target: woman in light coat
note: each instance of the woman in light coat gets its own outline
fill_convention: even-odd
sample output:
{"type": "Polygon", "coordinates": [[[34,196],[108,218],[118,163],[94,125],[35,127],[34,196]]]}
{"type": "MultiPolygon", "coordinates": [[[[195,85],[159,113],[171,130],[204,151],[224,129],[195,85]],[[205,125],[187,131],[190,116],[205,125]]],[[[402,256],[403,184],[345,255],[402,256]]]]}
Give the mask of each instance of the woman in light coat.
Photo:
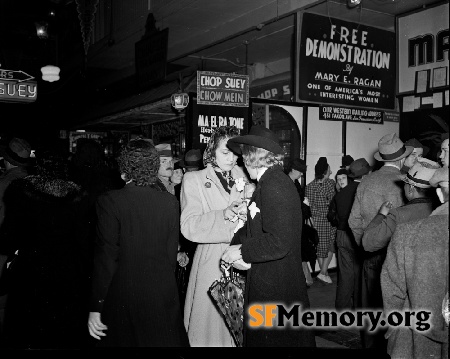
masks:
{"type": "Polygon", "coordinates": [[[181,232],[189,240],[198,244],[193,259],[187,291],[184,312],[184,321],[191,346],[234,346],[233,339],[228,329],[224,318],[209,295],[208,290],[212,283],[221,277],[220,260],[222,254],[229,245],[238,223],[236,219],[237,207],[243,200],[243,191],[238,191],[234,182],[240,178],[247,180],[246,176],[241,168],[236,165],[237,157],[227,146],[228,139],[238,136],[239,132],[235,126],[221,126],[216,129],[212,135],[203,156],[203,161],[206,168],[200,171],[188,172],[184,175],[181,191],[181,232]]]}

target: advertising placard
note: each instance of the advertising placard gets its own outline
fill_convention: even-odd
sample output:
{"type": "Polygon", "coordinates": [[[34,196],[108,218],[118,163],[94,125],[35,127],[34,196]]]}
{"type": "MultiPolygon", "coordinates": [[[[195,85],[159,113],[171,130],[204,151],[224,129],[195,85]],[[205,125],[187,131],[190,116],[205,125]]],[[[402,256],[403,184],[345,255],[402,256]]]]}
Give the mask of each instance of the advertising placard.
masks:
{"type": "Polygon", "coordinates": [[[395,109],[395,66],[396,62],[395,33],[359,24],[309,13],[304,13],[302,18],[299,54],[298,88],[298,97],[300,101],[346,105],[386,109],[395,109]]]}
{"type": "Polygon", "coordinates": [[[247,107],[227,106],[194,105],[193,108],[193,118],[190,126],[192,126],[192,148],[204,150],[214,129],[220,126],[228,126],[233,125],[237,127],[241,135],[247,134],[248,128],[248,114],[249,110],[247,107]]]}
{"type": "Polygon", "coordinates": [[[320,105],[319,108],[319,119],[322,120],[338,121],[357,122],[364,123],[383,124],[383,112],[378,110],[373,110],[361,108],[352,108],[332,106],[324,106],[320,105]]]}
{"type": "Polygon", "coordinates": [[[205,71],[197,71],[197,103],[200,105],[215,105],[224,106],[247,107],[249,106],[249,76],[247,75],[224,73],[205,71]]]}
{"type": "Polygon", "coordinates": [[[421,11],[398,17],[397,22],[398,56],[398,62],[399,84],[398,92],[401,94],[413,92],[418,93],[426,92],[432,89],[440,88],[449,85],[448,71],[449,67],[449,4],[448,3],[428,8],[421,11]]]}

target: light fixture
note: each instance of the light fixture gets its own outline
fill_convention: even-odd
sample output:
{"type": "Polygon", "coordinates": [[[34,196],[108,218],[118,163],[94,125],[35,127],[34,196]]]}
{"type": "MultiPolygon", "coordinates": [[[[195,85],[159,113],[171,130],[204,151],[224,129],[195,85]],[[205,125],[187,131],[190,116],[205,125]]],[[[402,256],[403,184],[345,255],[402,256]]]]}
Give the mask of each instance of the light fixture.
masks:
{"type": "Polygon", "coordinates": [[[188,106],[189,102],[189,95],[186,93],[182,91],[182,76],[180,72],[179,84],[180,86],[178,92],[171,95],[171,104],[177,111],[181,111],[185,109],[188,106]]]}
{"type": "Polygon", "coordinates": [[[188,106],[189,102],[189,96],[187,93],[181,92],[181,90],[178,91],[178,92],[171,95],[171,103],[174,108],[179,111],[183,110],[188,106]]]}
{"type": "Polygon", "coordinates": [[[42,75],[42,79],[46,81],[51,82],[58,81],[60,78],[59,74],[60,70],[60,68],[56,66],[50,65],[48,65],[41,68],[42,75]]]}
{"type": "Polygon", "coordinates": [[[41,39],[47,39],[48,37],[48,23],[45,21],[38,21],[40,22],[35,22],[37,36],[41,39]]]}
{"type": "Polygon", "coordinates": [[[362,0],[347,0],[347,5],[349,8],[353,8],[357,6],[361,3],[362,0]]]}

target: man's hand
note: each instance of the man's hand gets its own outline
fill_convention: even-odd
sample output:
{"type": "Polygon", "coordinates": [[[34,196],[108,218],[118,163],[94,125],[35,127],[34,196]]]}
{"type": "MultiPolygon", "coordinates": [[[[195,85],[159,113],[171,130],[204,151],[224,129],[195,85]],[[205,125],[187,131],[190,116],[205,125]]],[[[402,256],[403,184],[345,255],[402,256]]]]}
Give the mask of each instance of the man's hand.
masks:
{"type": "Polygon", "coordinates": [[[379,213],[385,216],[387,216],[387,215],[392,207],[393,207],[392,203],[389,201],[385,201],[380,208],[379,213]]]}
{"type": "Polygon", "coordinates": [[[88,323],[89,333],[92,337],[98,340],[101,340],[101,336],[106,336],[106,334],[102,331],[107,330],[107,326],[102,323],[100,317],[101,316],[99,312],[90,312],[89,315],[88,323]]]}

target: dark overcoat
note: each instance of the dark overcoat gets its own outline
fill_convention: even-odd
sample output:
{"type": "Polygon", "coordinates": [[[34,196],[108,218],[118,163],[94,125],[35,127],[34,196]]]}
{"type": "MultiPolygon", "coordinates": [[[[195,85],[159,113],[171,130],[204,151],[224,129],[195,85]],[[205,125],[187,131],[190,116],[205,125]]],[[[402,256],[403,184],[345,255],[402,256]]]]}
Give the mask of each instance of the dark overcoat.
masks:
{"type": "Polygon", "coordinates": [[[87,328],[88,311],[86,299],[88,294],[84,285],[86,266],[84,254],[87,247],[87,202],[79,186],[70,181],[34,175],[12,181],[5,193],[4,199],[6,211],[0,235],[0,252],[10,256],[19,251],[8,270],[9,276],[9,289],[5,312],[5,342],[7,346],[18,348],[41,349],[57,349],[80,348],[87,344],[88,333],[87,328]]]}
{"type": "Polygon", "coordinates": [[[175,272],[179,231],[179,204],[174,195],[148,187],[140,187],[130,183],[122,189],[110,191],[100,196],[97,202],[98,221],[94,257],[91,311],[101,313],[101,321],[108,326],[105,337],[101,339],[99,346],[141,347],[160,346],[188,346],[187,335],[183,324],[175,276],[175,272]]]}
{"type": "Polygon", "coordinates": [[[233,244],[242,243],[241,250],[243,260],[251,264],[251,268],[247,272],[245,294],[244,332],[244,345],[250,347],[275,346],[288,346],[315,347],[315,338],[312,330],[287,326],[280,329],[258,329],[250,328],[247,310],[253,304],[267,303],[284,304],[287,310],[294,304],[301,304],[301,311],[308,310],[310,306],[305,279],[302,267],[301,248],[302,216],[300,199],[292,180],[285,174],[279,166],[273,166],[264,173],[259,180],[250,202],[247,217],[246,231],[239,231],[233,240],[233,244]]]}

